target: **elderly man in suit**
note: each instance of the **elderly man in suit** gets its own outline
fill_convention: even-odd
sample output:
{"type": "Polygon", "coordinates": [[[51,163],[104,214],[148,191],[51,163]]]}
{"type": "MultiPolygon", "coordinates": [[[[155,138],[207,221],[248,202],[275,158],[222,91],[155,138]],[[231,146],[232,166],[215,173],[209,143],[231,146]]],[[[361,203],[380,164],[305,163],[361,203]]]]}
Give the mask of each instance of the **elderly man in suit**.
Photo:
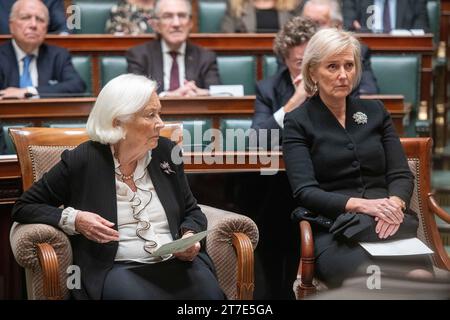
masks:
{"type": "Polygon", "coordinates": [[[32,96],[48,97],[85,92],[86,86],[72,65],[70,54],[65,49],[44,44],[49,18],[48,10],[41,0],[19,0],[13,5],[9,20],[9,25],[13,39],[0,47],[0,99],[9,98],[22,98],[32,96]]]}
{"type": "Polygon", "coordinates": [[[426,0],[343,0],[343,5],[344,27],[349,30],[353,30],[361,32],[379,32],[388,33],[394,29],[421,29],[428,33],[429,29],[429,23],[427,13],[426,0]]]}
{"type": "Polygon", "coordinates": [[[208,95],[208,86],[220,84],[216,55],[212,52],[194,45],[187,40],[193,24],[191,17],[191,5],[189,0],[158,0],[155,5],[155,11],[152,20],[152,27],[158,35],[157,39],[130,49],[126,54],[128,65],[128,72],[143,75],[155,80],[158,84],[158,93],[162,96],[189,96],[208,95]]]}
{"type": "MultiPolygon", "coordinates": [[[[69,31],[66,24],[66,20],[64,4],[64,0],[41,0],[47,6],[49,13],[49,18],[48,33],[68,33],[69,31]]],[[[0,0],[0,34],[10,34],[8,19],[12,6],[17,0],[0,0]]]]}

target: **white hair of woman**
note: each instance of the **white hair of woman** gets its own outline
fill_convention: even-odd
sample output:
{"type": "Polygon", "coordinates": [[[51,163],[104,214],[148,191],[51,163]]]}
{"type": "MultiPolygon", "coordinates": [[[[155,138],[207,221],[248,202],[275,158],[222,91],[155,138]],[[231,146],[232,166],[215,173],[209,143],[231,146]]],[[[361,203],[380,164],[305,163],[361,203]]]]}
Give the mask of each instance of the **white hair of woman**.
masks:
{"type": "Polygon", "coordinates": [[[134,114],[142,110],[149,101],[152,94],[157,88],[156,82],[144,76],[132,74],[123,74],[109,81],[101,91],[89,116],[87,123],[87,131],[91,140],[106,144],[115,144],[121,139],[125,139],[126,133],[122,126],[117,126],[117,121],[124,123],[130,121],[134,114]]]}

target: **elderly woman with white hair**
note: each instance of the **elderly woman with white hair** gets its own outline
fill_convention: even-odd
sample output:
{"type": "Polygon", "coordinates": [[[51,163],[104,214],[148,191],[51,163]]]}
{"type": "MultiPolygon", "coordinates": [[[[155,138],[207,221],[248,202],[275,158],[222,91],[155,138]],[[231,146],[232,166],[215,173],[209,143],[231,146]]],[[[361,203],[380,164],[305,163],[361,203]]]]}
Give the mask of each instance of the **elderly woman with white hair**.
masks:
{"type": "Polygon", "coordinates": [[[390,116],[380,101],[361,100],[350,96],[352,89],[357,86],[361,75],[360,45],[357,39],[349,33],[335,29],[323,29],[316,33],[310,40],[303,56],[302,72],[305,90],[311,97],[300,107],[287,114],[284,121],[283,144],[283,155],[293,194],[300,207],[292,213],[298,220],[310,220],[314,235],[317,276],[331,287],[339,286],[345,279],[354,275],[367,275],[367,266],[378,265],[383,273],[392,273],[397,271],[406,276],[432,277],[429,271],[430,262],[428,256],[398,257],[383,259],[370,256],[357,242],[364,241],[375,242],[387,240],[415,237],[418,225],[417,215],[408,207],[414,185],[404,152],[390,116]]]}
{"type": "Polygon", "coordinates": [[[159,247],[176,239],[188,237],[207,228],[207,221],[191,192],[182,165],[170,157],[175,143],[159,135],[164,124],[160,117],[161,105],[156,90],[156,83],[143,76],[128,74],[112,79],[100,93],[88,119],[87,128],[90,139],[73,150],[63,152],[60,162],[56,165],[19,198],[13,209],[13,220],[22,223],[45,223],[61,229],[70,236],[73,253],[73,263],[81,268],[81,288],[70,290],[75,299],[224,299],[223,295],[214,273],[212,262],[199,241],[184,251],[161,257],[150,255],[159,247]]]}

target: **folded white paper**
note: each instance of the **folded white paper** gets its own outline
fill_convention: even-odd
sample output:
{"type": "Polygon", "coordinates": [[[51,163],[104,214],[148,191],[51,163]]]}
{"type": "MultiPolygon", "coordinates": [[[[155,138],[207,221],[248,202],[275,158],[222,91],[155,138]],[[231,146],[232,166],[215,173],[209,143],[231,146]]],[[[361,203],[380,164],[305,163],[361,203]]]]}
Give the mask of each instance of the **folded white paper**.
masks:
{"type": "Polygon", "coordinates": [[[209,92],[211,96],[229,96],[240,97],[244,96],[244,89],[243,85],[211,85],[209,88],[209,92]]]}
{"type": "Polygon", "coordinates": [[[197,242],[201,241],[208,234],[210,230],[207,230],[197,233],[192,236],[186,238],[182,238],[163,245],[149,256],[163,256],[174,253],[183,251],[192,246],[197,242]]]}
{"type": "Polygon", "coordinates": [[[430,254],[434,252],[425,245],[422,241],[417,238],[408,238],[410,239],[395,240],[391,241],[373,242],[361,242],[359,243],[367,252],[373,256],[400,256],[409,255],[430,254]]]}

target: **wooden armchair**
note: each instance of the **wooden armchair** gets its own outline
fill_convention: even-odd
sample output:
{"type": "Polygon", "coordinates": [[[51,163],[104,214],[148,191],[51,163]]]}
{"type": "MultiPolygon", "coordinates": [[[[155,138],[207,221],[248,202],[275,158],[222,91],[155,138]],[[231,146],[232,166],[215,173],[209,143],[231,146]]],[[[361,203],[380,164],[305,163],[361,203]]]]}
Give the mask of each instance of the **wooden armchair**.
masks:
{"type": "MultiPolygon", "coordinates": [[[[410,205],[413,210],[419,214],[419,225],[417,236],[434,251],[433,258],[433,262],[435,269],[442,269],[450,271],[450,259],[443,246],[441,238],[436,224],[434,215],[439,216],[443,220],[450,224],[450,215],[443,210],[438,204],[430,192],[430,180],[431,162],[432,138],[402,138],[401,141],[407,157],[409,166],[415,177],[415,185],[410,205]]],[[[297,299],[301,299],[327,288],[326,286],[314,277],[314,243],[312,230],[309,222],[302,220],[299,224],[300,228],[301,246],[301,255],[297,275],[297,279],[294,283],[293,289],[297,299]]]]}
{"type": "MultiPolygon", "coordinates": [[[[72,264],[72,251],[69,239],[62,231],[51,226],[42,224],[22,224],[14,223],[10,233],[10,241],[12,250],[18,264],[25,268],[28,299],[61,299],[70,297],[66,285],[68,267],[72,264]]],[[[257,227],[251,219],[242,215],[202,205],[200,205],[208,220],[208,228],[213,230],[208,236],[206,242],[206,249],[213,260],[221,287],[228,299],[252,299],[254,286],[254,268],[253,251],[257,244],[259,235],[257,227]]],[[[71,149],[88,139],[87,132],[83,129],[39,128],[10,129],[10,134],[15,144],[22,173],[23,189],[26,190],[47,171],[59,161],[61,152],[66,149],[71,149]]],[[[178,123],[171,124],[167,123],[160,135],[167,136],[180,143],[182,136],[182,124],[178,123]]]]}

